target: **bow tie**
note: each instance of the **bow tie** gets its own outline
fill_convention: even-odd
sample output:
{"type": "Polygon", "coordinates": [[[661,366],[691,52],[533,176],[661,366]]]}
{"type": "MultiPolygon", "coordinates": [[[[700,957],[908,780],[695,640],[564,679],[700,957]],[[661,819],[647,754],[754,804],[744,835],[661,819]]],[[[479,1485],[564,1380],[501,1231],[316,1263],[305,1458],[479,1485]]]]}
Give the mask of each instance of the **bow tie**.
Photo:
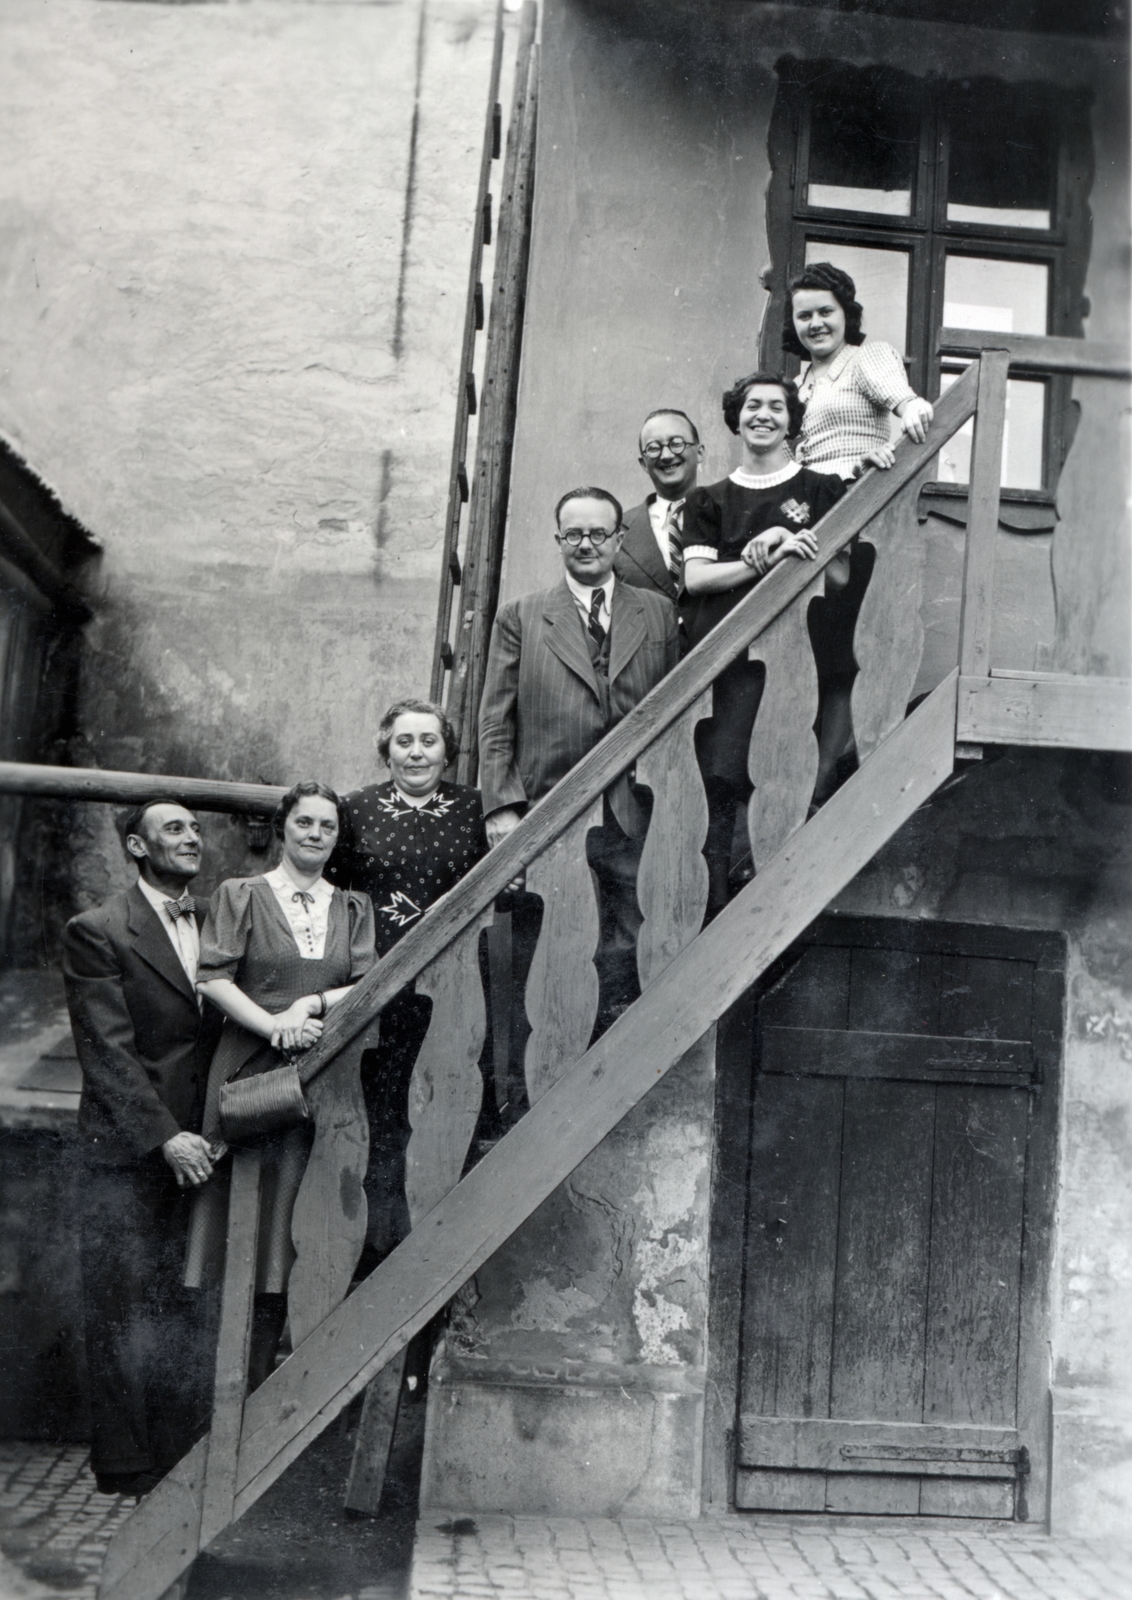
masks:
{"type": "Polygon", "coordinates": [[[194,906],[189,897],[186,895],[178,899],[168,899],[165,903],[165,910],[175,923],[179,917],[191,917],[194,913],[194,906]]]}
{"type": "Polygon", "coordinates": [[[304,911],[315,903],[315,897],[311,893],[297,889],[292,896],[292,900],[299,903],[304,911]]]}

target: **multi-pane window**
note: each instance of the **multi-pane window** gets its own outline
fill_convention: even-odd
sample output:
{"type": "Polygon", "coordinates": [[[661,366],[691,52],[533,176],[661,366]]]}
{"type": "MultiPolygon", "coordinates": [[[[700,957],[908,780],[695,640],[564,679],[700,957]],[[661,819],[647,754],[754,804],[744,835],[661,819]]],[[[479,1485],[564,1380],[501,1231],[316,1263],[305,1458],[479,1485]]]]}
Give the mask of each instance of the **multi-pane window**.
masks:
{"type": "MultiPolygon", "coordinates": [[[[781,68],[781,88],[771,132],[772,184],[768,208],[776,270],[765,357],[776,359],[785,280],[809,261],[830,260],[852,274],[865,310],[865,332],[901,350],[915,390],[934,399],[955,379],[965,362],[937,354],[941,327],[1014,333],[1080,335],[1088,230],[1083,196],[1089,179],[1087,122],[1073,98],[1043,85],[913,78],[886,68],[857,69],[839,62],[788,63],[781,68]]],[[[1065,379],[1038,376],[1009,381],[1002,481],[1012,498],[1049,500],[1067,447],[1065,379]]],[[[940,451],[939,482],[960,486],[968,481],[971,426],[940,451]]]]}

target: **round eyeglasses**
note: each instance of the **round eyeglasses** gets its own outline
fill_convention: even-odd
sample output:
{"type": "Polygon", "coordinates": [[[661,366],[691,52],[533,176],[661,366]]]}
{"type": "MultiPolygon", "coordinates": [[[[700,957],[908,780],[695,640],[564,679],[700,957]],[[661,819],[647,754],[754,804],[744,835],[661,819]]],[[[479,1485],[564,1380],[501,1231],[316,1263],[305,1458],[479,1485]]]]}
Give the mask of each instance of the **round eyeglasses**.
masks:
{"type": "Polygon", "coordinates": [[[559,532],[556,537],[560,543],[564,543],[574,548],[579,547],[583,539],[588,538],[594,549],[599,548],[619,530],[609,530],[602,528],[593,529],[569,528],[559,532]]]}
{"type": "Polygon", "coordinates": [[[665,441],[652,441],[641,447],[641,454],[648,460],[656,462],[665,451],[678,458],[684,456],[688,448],[692,447],[695,441],[689,440],[678,435],[665,441]]]}

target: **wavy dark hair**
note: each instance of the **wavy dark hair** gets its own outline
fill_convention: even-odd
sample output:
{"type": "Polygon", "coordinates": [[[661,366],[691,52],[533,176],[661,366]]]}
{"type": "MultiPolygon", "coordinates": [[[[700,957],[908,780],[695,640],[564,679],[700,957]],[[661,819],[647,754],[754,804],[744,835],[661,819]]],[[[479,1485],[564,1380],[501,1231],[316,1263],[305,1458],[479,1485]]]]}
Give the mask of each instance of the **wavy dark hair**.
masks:
{"type": "Polygon", "coordinates": [[[780,387],[784,393],[787,405],[788,417],[787,438],[792,440],[800,434],[804,412],[804,404],[799,398],[794,383],[781,374],[777,373],[758,371],[738,380],[722,395],[722,410],[726,425],[733,434],[739,434],[739,418],[748,390],[755,385],[771,385],[780,387]]]}
{"type": "Polygon", "coordinates": [[[327,799],[333,803],[337,812],[340,835],[346,825],[346,818],[342,801],[334,790],[314,780],[305,780],[297,783],[282,797],[271,818],[273,832],[277,838],[283,839],[285,821],[301,799],[316,796],[327,799]]]}
{"type": "Polygon", "coordinates": [[[445,766],[451,764],[459,754],[459,740],[454,727],[441,706],[434,702],[418,698],[404,698],[392,704],[385,712],[378,726],[377,749],[380,757],[388,766],[392,731],[395,722],[401,714],[412,713],[432,716],[437,719],[445,747],[445,766]]]}
{"type": "Polygon", "coordinates": [[[866,337],[862,330],[863,308],[856,298],[856,286],[849,274],[828,262],[818,262],[809,265],[789,282],[783,323],[782,346],[784,352],[809,360],[810,355],[798,337],[793,321],[792,298],[795,292],[801,290],[823,291],[832,294],[845,314],[846,322],[845,342],[850,345],[861,345],[866,337]]]}

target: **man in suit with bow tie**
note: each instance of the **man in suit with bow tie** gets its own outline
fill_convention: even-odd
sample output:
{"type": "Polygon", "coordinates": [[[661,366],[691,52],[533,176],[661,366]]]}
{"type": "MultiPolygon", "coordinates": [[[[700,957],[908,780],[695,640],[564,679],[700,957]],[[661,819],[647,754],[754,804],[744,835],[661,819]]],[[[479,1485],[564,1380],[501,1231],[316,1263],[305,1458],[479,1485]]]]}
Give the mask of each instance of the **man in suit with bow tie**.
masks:
{"type": "MultiPolygon", "coordinates": [[[[658,593],[626,585],[617,579],[613,565],[623,541],[621,506],[611,494],[599,488],[584,487],[565,494],[556,508],[557,539],[564,568],[562,583],[503,605],[497,615],[489,651],[479,728],[480,780],[489,844],[496,845],[517,826],[525,806],[540,799],[640,701],[678,661],[676,610],[658,593]]],[[[590,833],[587,854],[600,888],[601,934],[596,960],[600,985],[598,1028],[606,1026],[637,995],[636,938],[642,920],[636,898],[636,876],[648,818],[627,776],[623,776],[606,792],[602,826],[590,833]]]]}
{"type": "Polygon", "coordinates": [[[201,829],[194,815],[174,800],[138,806],[122,820],[123,846],[140,871],[136,885],[70,920],[63,935],[63,965],[68,1004],[83,1080],[77,1123],[86,1170],[81,1240],[87,1354],[92,1420],[92,1468],[102,1492],[144,1494],[183,1456],[207,1419],[208,1357],[199,1300],[180,1284],[191,1192],[209,1179],[218,1153],[199,1135],[208,1068],[222,1018],[198,999],[195,986],[200,934],[208,903],[187,893],[201,866],[201,829]]]}
{"type": "Polygon", "coordinates": [[[654,485],[654,492],[625,515],[625,535],[614,566],[617,577],[625,583],[658,593],[677,605],[683,587],[682,517],[685,498],[695,486],[704,451],[694,423],[684,412],[667,408],[651,412],[642,425],[639,436],[639,463],[654,485]]]}

